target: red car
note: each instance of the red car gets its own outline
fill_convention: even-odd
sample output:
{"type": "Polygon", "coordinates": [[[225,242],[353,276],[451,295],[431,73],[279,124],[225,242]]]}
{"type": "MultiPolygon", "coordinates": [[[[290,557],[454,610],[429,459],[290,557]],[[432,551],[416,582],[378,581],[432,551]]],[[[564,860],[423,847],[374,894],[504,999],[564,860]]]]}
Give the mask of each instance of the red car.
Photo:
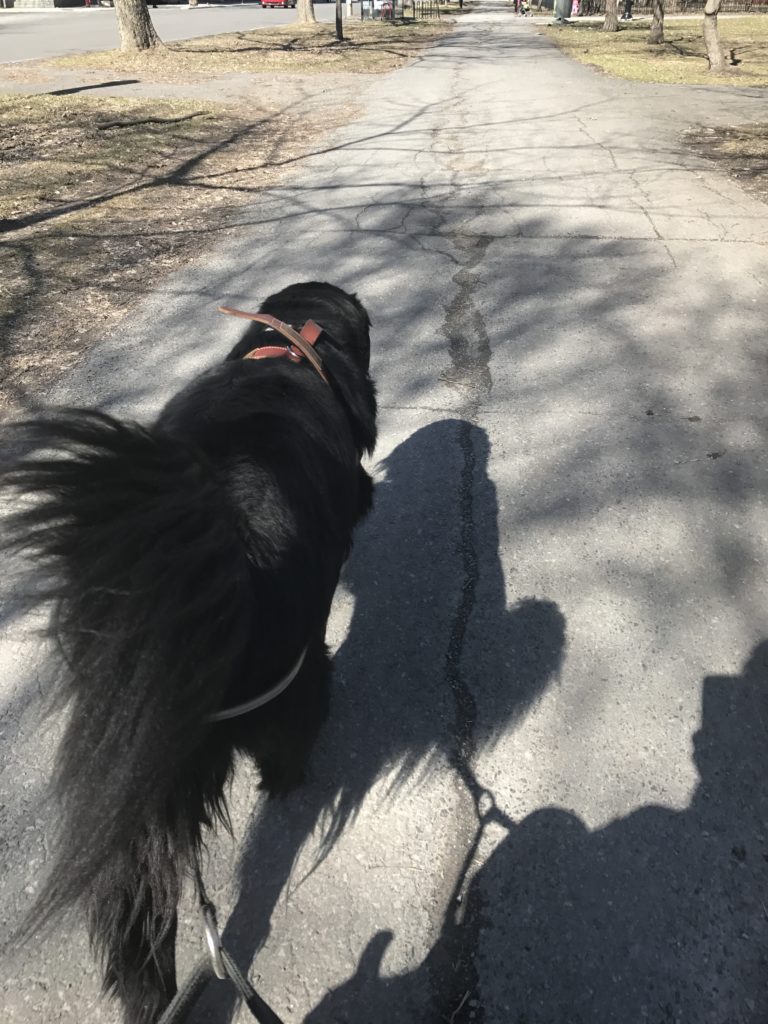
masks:
{"type": "Polygon", "coordinates": [[[295,8],[297,0],[261,0],[261,7],[267,7],[272,6],[272,7],[295,8]]]}

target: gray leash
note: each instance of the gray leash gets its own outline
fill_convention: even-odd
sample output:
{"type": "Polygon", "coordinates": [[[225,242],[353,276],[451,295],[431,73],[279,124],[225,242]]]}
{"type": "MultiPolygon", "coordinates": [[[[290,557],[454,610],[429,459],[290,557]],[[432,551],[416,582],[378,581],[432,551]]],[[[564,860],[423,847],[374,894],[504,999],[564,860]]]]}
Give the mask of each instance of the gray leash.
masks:
{"type": "Polygon", "coordinates": [[[195,868],[195,880],[200,904],[209,956],[201,959],[196,965],[186,983],[177,993],[159,1020],[157,1024],[182,1024],[195,1006],[207,984],[215,978],[230,981],[258,1024],[283,1024],[280,1018],[258,994],[222,944],[217,925],[215,908],[208,898],[199,869],[195,868]]]}

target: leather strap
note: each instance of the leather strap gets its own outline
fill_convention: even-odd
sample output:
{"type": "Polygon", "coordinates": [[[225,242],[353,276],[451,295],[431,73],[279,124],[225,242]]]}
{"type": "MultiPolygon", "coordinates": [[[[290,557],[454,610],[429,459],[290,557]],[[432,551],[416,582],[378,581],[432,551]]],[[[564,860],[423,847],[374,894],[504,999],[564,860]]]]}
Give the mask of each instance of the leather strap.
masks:
{"type": "Polygon", "coordinates": [[[322,362],[313,347],[322,333],[322,327],[309,319],[298,333],[294,327],[267,314],[249,312],[221,306],[219,312],[265,324],[284,336],[292,343],[288,347],[272,346],[264,346],[247,353],[243,358],[258,359],[281,356],[287,356],[296,363],[303,357],[307,359],[326,384],[330,383],[324,370],[322,362]]]}
{"type": "Polygon", "coordinates": [[[262,346],[247,353],[243,358],[246,359],[256,360],[277,357],[288,357],[294,362],[300,362],[303,357],[291,346],[262,346]]]}

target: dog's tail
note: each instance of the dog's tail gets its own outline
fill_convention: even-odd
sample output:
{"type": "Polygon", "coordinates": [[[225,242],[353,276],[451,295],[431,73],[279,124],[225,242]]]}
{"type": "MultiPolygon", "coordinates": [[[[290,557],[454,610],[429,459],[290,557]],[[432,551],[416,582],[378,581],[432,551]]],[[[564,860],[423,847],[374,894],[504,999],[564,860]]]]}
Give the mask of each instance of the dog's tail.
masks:
{"type": "MultiPolygon", "coordinates": [[[[253,621],[250,570],[233,511],[204,454],[181,439],[92,411],[64,410],[11,428],[7,437],[16,453],[0,473],[0,487],[13,493],[13,510],[5,520],[5,551],[24,551],[33,558],[44,598],[53,604],[51,628],[63,665],[55,687],[54,705],[69,712],[58,756],[55,789],[60,808],[61,837],[51,876],[23,930],[27,935],[64,907],[86,897],[96,881],[135,846],[137,832],[156,836],[153,842],[182,847],[156,853],[174,860],[192,852],[196,837],[168,832],[178,808],[168,807],[171,789],[192,785],[196,752],[205,734],[207,716],[220,705],[244,658],[253,621]]],[[[205,811],[221,811],[213,794],[205,811]]],[[[186,827],[181,812],[177,832],[186,827]]]]}

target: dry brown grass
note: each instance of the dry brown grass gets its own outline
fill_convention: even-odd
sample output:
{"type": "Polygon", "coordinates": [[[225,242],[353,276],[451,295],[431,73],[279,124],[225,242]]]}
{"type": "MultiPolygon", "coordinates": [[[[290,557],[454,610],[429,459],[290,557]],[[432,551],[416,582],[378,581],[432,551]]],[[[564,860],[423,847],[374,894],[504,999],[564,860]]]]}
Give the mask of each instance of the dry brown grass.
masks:
{"type": "Polygon", "coordinates": [[[734,17],[721,16],[718,21],[724,51],[732,52],[738,62],[726,75],[714,75],[709,72],[702,35],[702,19],[677,19],[669,17],[665,20],[665,44],[651,47],[647,41],[649,20],[623,23],[618,33],[604,33],[601,22],[575,22],[563,27],[548,26],[543,30],[558,47],[575,59],[621,78],[645,82],[733,87],[768,87],[768,16],[754,15],[734,17]]]}
{"type": "Polygon", "coordinates": [[[345,43],[337,43],[332,26],[325,24],[307,26],[293,25],[193,39],[166,44],[163,49],[149,53],[127,54],[116,51],[83,54],[62,58],[52,63],[59,67],[139,73],[151,80],[173,80],[235,72],[295,72],[311,75],[342,73],[377,74],[401,67],[416,57],[425,47],[449,31],[450,23],[442,20],[410,23],[344,22],[345,43]]]}

